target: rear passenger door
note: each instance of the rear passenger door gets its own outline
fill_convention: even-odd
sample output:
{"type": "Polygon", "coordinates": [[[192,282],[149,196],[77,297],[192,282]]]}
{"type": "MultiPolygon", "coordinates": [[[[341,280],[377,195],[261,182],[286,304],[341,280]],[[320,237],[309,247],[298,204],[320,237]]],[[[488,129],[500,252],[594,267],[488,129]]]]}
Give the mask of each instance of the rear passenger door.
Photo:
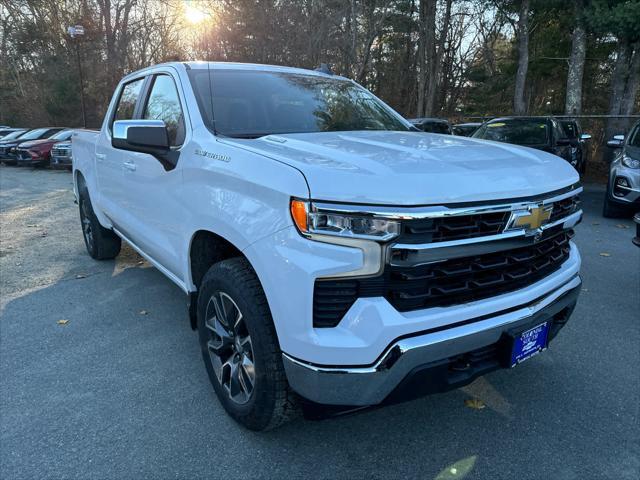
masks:
{"type": "MultiPolygon", "coordinates": [[[[122,151],[124,176],[123,187],[125,191],[123,207],[131,221],[127,234],[136,245],[173,274],[182,279],[179,254],[183,249],[180,220],[185,218],[183,203],[179,199],[182,183],[181,164],[179,159],[177,165],[173,168],[150,154],[122,151]]],[[[184,105],[178,90],[178,81],[169,72],[152,74],[147,80],[135,118],[145,119],[162,120],[167,127],[171,148],[179,154],[186,139],[186,123],[184,105]]]]}
{"type": "Polygon", "coordinates": [[[140,98],[145,80],[144,76],[124,83],[117,94],[119,98],[110,114],[107,128],[103,128],[96,146],[95,161],[101,210],[108,216],[116,228],[126,234],[127,226],[127,212],[123,210],[126,192],[123,185],[124,178],[123,165],[124,151],[111,147],[111,138],[113,122],[117,120],[128,120],[135,119],[136,107],[140,98]]]}

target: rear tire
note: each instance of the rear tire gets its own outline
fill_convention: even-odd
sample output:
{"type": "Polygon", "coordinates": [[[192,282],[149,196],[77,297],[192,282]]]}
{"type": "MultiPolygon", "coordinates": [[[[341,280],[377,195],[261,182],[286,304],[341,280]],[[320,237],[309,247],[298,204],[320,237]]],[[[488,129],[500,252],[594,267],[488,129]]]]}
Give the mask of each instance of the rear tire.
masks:
{"type": "Polygon", "coordinates": [[[211,267],[203,278],[198,295],[197,321],[200,345],[207,373],[220,402],[229,415],[246,428],[258,431],[268,430],[278,427],[294,416],[297,411],[293,394],[288,384],[283,366],[281,352],[267,300],[255,272],[245,258],[238,257],[219,262],[211,267]]]}
{"type": "Polygon", "coordinates": [[[80,217],[84,240],[87,251],[91,257],[97,260],[106,260],[115,258],[119,253],[121,249],[121,239],[111,230],[105,228],[99,223],[92,206],[87,188],[83,184],[80,188],[78,205],[79,207],[80,217]]]}

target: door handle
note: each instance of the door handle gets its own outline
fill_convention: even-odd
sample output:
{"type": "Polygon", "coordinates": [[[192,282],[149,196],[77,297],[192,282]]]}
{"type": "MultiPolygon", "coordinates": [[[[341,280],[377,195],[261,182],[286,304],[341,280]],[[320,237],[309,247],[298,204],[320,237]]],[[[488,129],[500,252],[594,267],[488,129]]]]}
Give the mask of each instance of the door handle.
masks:
{"type": "Polygon", "coordinates": [[[124,168],[131,171],[135,171],[136,170],[136,166],[135,162],[131,161],[124,161],[123,164],[124,168]]]}
{"type": "Polygon", "coordinates": [[[98,162],[99,162],[103,161],[106,157],[106,154],[104,154],[96,153],[95,155],[98,162]]]}

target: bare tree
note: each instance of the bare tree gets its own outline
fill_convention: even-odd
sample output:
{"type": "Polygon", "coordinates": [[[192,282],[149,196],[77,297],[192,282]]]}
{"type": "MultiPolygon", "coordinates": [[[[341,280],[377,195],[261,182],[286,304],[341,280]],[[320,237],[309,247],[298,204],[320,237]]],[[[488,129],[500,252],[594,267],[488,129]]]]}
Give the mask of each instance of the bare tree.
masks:
{"type": "Polygon", "coordinates": [[[518,66],[515,81],[515,86],[513,106],[515,115],[524,115],[527,111],[527,107],[525,99],[525,89],[527,77],[529,60],[529,20],[530,4],[529,0],[521,0],[516,32],[518,45],[518,66]]]}
{"type": "Polygon", "coordinates": [[[567,79],[565,103],[565,114],[578,115],[582,113],[582,90],[583,78],[587,47],[587,35],[582,11],[585,6],[584,0],[576,0],[574,13],[575,23],[572,35],[572,42],[567,79]]]}

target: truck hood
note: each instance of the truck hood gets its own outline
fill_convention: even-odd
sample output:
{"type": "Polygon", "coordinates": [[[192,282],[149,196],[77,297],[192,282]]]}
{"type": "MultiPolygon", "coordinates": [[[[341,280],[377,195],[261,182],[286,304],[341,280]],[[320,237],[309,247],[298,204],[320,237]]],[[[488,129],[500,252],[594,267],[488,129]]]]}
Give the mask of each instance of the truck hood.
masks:
{"type": "Polygon", "coordinates": [[[368,204],[383,204],[404,206],[487,201],[535,196],[567,187],[579,181],[579,176],[572,166],[562,159],[549,153],[518,146],[463,137],[416,132],[361,131],[357,132],[329,132],[271,135],[252,140],[238,139],[225,140],[240,147],[285,163],[301,171],[308,181],[311,199],[368,204]]]}

